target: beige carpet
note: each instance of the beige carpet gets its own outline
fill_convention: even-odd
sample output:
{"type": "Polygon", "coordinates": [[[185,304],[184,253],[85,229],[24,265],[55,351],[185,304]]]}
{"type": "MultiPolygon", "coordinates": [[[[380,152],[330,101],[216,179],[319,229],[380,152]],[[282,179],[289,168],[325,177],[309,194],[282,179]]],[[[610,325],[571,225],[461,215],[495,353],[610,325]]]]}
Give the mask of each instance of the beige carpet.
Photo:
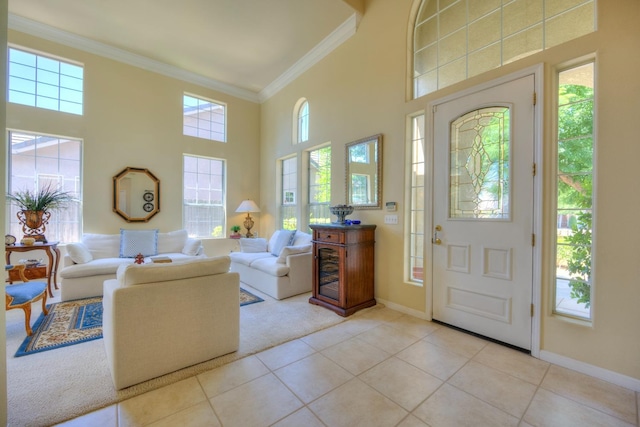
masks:
{"type": "MultiPolygon", "coordinates": [[[[114,389],[108,368],[102,339],[17,358],[13,356],[25,337],[24,318],[21,310],[7,311],[7,342],[8,426],[47,426],[58,423],[194,375],[341,322],[345,319],[328,310],[308,303],[309,293],[279,301],[273,299],[250,287],[245,287],[249,291],[262,298],[266,301],[241,307],[241,331],[239,351],[140,384],[118,392],[114,389]]],[[[33,304],[32,325],[41,313],[38,304],[33,304]]],[[[49,302],[59,302],[58,290],[49,302]]]]}

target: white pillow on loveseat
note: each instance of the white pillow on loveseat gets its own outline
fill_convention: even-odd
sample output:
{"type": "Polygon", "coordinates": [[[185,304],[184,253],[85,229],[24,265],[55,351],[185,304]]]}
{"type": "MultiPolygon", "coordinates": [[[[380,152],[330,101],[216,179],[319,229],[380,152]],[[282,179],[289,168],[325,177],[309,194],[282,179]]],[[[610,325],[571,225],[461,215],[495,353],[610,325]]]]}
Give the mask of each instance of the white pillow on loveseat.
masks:
{"type": "Polygon", "coordinates": [[[287,256],[292,255],[311,252],[312,248],[311,243],[306,245],[292,246],[285,246],[281,251],[276,261],[277,263],[286,264],[287,256]]]}

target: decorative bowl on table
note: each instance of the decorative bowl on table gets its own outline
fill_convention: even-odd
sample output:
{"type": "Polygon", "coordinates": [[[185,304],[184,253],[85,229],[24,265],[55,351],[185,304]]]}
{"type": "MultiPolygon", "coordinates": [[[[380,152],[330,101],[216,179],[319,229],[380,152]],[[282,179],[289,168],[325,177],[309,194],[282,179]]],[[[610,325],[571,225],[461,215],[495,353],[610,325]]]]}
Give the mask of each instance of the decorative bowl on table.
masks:
{"type": "Polygon", "coordinates": [[[337,221],[334,222],[334,224],[345,224],[345,217],[353,212],[354,210],[353,206],[345,205],[337,205],[330,208],[330,212],[337,216],[337,221]]]}

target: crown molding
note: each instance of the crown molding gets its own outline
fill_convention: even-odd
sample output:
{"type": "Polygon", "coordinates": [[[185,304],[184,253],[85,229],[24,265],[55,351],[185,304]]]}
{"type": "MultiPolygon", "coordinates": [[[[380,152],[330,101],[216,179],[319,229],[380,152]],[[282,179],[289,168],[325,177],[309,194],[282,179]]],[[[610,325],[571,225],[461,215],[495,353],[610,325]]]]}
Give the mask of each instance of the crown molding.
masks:
{"type": "Polygon", "coordinates": [[[17,31],[91,53],[173,78],[200,85],[242,99],[256,103],[260,102],[258,93],[223,83],[183,69],[111,46],[82,37],[14,14],[8,14],[8,28],[17,31]]]}
{"type": "Polygon", "coordinates": [[[279,91],[285,87],[326,56],[356,33],[361,14],[355,12],[343,23],[311,50],[281,75],[263,89],[259,94],[260,102],[264,102],[279,91]]]}

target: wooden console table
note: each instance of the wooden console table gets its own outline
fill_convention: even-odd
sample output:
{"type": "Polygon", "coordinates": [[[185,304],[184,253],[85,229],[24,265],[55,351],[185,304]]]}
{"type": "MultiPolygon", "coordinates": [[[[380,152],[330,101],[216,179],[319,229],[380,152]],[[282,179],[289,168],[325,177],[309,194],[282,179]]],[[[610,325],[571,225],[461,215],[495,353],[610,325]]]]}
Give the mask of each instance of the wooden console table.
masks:
{"type": "Polygon", "coordinates": [[[48,259],[48,264],[45,275],[47,282],[49,297],[53,297],[51,285],[53,281],[56,290],[58,289],[57,278],[57,274],[60,258],[60,252],[57,246],[59,242],[50,242],[46,243],[40,243],[32,245],[15,244],[13,245],[5,245],[6,261],[6,265],[11,264],[10,257],[12,252],[25,252],[41,250],[46,252],[48,259]]]}

